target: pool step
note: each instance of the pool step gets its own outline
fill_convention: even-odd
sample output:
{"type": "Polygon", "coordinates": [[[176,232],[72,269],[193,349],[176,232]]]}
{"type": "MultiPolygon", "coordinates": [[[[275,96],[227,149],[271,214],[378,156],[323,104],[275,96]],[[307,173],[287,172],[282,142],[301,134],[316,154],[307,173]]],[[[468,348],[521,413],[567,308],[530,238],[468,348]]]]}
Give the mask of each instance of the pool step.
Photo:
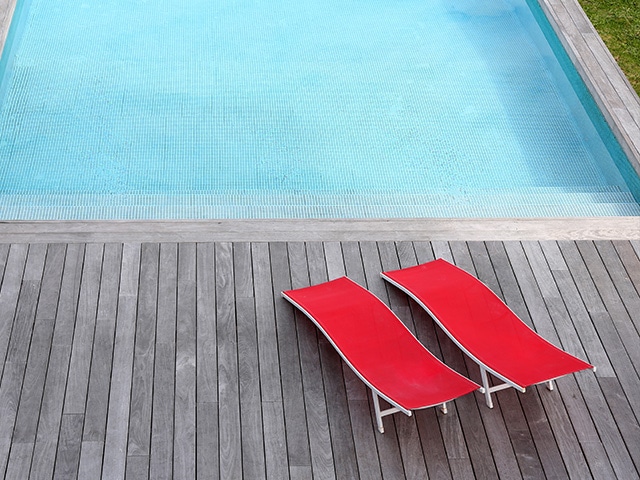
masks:
{"type": "Polygon", "coordinates": [[[492,191],[476,192],[472,195],[435,191],[425,194],[352,193],[344,191],[340,194],[254,191],[242,193],[190,193],[182,195],[142,194],[93,195],[89,194],[50,195],[0,195],[0,219],[76,219],[235,218],[382,218],[423,217],[511,217],[640,216],[640,207],[631,194],[616,187],[610,188],[590,187],[568,191],[557,188],[536,187],[517,192],[492,191]]]}

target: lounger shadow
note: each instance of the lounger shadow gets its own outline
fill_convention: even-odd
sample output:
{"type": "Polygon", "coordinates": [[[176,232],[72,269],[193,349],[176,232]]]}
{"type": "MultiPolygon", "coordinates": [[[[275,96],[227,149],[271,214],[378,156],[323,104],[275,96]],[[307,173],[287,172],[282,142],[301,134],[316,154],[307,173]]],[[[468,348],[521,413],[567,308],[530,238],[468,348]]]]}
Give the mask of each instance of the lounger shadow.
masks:
{"type": "Polygon", "coordinates": [[[459,374],[442,363],[428,351],[424,347],[386,305],[371,293],[345,276],[319,285],[282,292],[282,296],[309,317],[329,340],[347,364],[372,391],[377,425],[380,432],[384,433],[382,416],[402,412],[409,416],[416,410],[440,405],[446,414],[446,403],[481,387],[459,374]],[[378,396],[387,401],[392,407],[381,412],[378,396]]]}
{"type": "Polygon", "coordinates": [[[475,277],[442,259],[438,259],[418,266],[381,273],[383,278],[405,292],[427,311],[452,340],[472,359],[479,365],[487,406],[493,407],[491,393],[507,388],[512,387],[524,392],[526,387],[541,383],[547,383],[549,389],[553,389],[553,380],[568,374],[595,367],[567,353],[548,342],[531,329],[519,318],[491,290],[475,277]],[[490,387],[487,371],[504,382],[490,387]]]}

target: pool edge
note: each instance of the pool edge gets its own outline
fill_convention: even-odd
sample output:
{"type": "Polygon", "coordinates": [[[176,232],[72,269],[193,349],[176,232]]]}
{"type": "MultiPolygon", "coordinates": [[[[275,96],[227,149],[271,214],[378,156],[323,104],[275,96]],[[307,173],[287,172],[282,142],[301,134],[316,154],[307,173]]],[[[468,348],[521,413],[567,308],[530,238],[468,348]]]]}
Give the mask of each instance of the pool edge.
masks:
{"type": "Polygon", "coordinates": [[[570,218],[444,219],[301,219],[187,220],[155,220],[135,221],[119,220],[95,221],[0,221],[0,243],[51,243],[170,242],[250,241],[255,242],[280,241],[395,241],[472,240],[477,241],[544,240],[640,240],[640,217],[574,217],[570,218]]]}
{"type": "Polygon", "coordinates": [[[557,36],[597,104],[636,173],[640,176],[640,98],[617,63],[577,0],[537,0],[557,36]]]}

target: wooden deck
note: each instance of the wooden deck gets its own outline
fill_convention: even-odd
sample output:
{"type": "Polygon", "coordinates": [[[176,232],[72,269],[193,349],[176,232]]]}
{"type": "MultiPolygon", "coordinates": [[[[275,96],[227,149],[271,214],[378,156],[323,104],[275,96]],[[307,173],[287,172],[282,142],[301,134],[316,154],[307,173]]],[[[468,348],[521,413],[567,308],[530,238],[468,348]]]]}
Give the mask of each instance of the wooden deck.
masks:
{"type": "Polygon", "coordinates": [[[3,358],[0,388],[0,463],[4,478],[143,478],[310,479],[521,478],[638,479],[640,468],[640,241],[400,242],[293,242],[0,244],[0,354],[3,358]],[[536,386],[523,395],[511,390],[496,393],[496,408],[489,410],[478,393],[457,399],[446,416],[434,409],[385,418],[386,434],[376,433],[369,394],[311,323],[280,298],[279,291],[315,283],[346,274],[381,297],[416,332],[419,339],[450,366],[478,381],[478,371],[414,304],[379,278],[379,271],[409,265],[444,256],[480,277],[544,337],[597,366],[597,372],[583,372],[560,379],[555,392],[536,386]]]}

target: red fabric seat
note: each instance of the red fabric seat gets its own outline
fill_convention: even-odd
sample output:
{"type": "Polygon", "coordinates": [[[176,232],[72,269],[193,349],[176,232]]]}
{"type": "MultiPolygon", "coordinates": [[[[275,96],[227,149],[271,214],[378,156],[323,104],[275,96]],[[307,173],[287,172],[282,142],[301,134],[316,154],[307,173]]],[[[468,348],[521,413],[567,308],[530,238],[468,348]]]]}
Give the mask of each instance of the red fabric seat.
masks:
{"type": "Polygon", "coordinates": [[[477,389],[478,385],[452,370],[427,351],[390,309],[375,296],[348,278],[343,277],[319,285],[282,292],[284,297],[308,316],[320,329],[331,342],[346,362],[371,389],[373,393],[381,396],[398,409],[390,412],[401,411],[409,415],[410,411],[442,404],[477,389]]]}
{"type": "Polygon", "coordinates": [[[552,380],[567,374],[594,367],[556,347],[538,335],[523,322],[487,287],[472,275],[442,259],[438,259],[418,266],[383,273],[382,277],[406,292],[425,308],[450,337],[483,368],[521,390],[528,386],[552,380]]]}

